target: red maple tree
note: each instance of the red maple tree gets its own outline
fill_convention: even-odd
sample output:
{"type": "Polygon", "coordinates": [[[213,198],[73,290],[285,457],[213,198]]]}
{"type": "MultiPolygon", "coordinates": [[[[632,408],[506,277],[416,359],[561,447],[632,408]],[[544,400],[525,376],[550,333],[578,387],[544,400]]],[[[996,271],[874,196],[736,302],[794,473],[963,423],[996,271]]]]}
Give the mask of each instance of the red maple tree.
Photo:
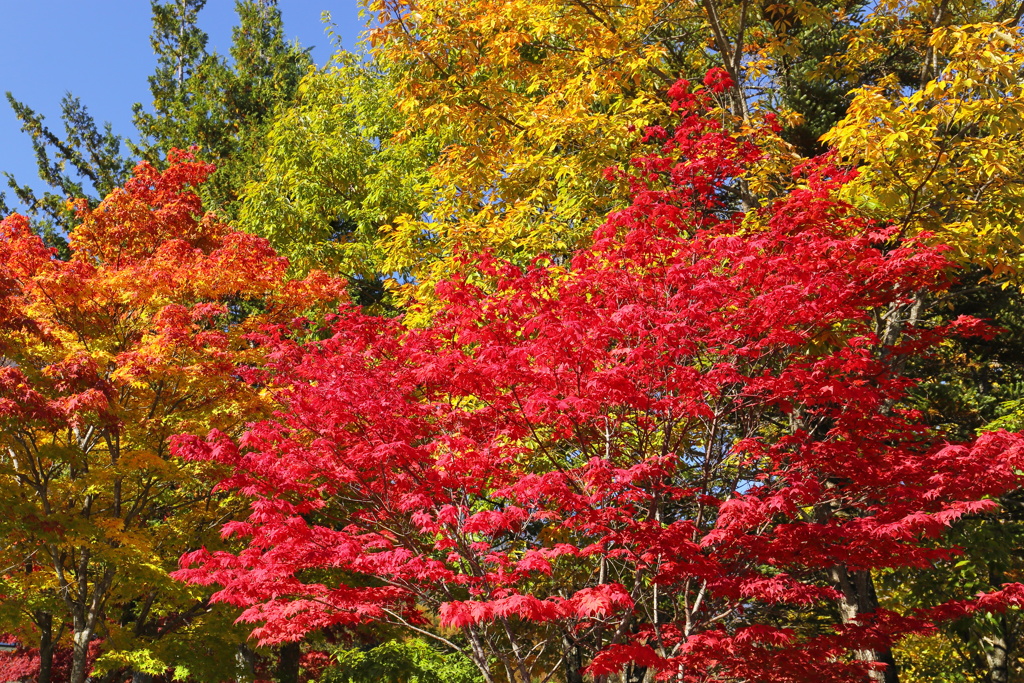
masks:
{"type": "Polygon", "coordinates": [[[274,388],[281,407],[275,419],[253,424],[237,442],[217,432],[178,440],[179,454],[229,465],[235,473],[221,485],[252,497],[252,515],[223,528],[246,546],[236,554],[201,550],[184,556],[180,579],[222,586],[215,598],[241,605],[263,643],[282,642],[323,626],[384,620],[467,653],[488,681],[603,680],[614,671],[635,682],[650,672],[671,680],[845,681],[896,679],[889,649],[902,635],[932,629],[935,620],[1018,603],[1024,588],[1015,584],[977,600],[904,615],[878,606],[871,572],[900,566],[927,569],[956,555],[940,538],[954,519],[995,509],[995,497],[1021,485],[1024,437],[1000,431],[969,444],[947,444],[902,401],[914,384],[900,371],[906,356],[924,354],[951,334],[992,334],[975,319],[929,329],[915,315],[921,299],[949,287],[951,274],[941,247],[897,241],[893,231],[863,222],[833,196],[849,175],[823,158],[803,167],[797,188],[758,210],[731,209],[742,171],[761,153],[704,115],[705,98],[682,82],[669,92],[680,117],[671,131],[649,128],[645,139],[659,150],[632,163],[633,203],[613,216],[566,268],[542,257],[525,268],[478,255],[468,277],[441,286],[442,310],[424,330],[343,309],[328,340],[299,344],[283,329],[266,331],[259,341],[272,349],[270,367],[248,377],[274,388]]]}

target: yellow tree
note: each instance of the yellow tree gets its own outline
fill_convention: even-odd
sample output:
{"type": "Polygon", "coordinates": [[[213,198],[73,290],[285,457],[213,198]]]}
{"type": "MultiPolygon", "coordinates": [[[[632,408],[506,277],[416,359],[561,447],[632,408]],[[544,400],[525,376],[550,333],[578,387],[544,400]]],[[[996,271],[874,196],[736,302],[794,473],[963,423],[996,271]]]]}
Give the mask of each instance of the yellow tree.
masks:
{"type": "Polygon", "coordinates": [[[388,270],[412,272],[419,286],[416,296],[429,298],[433,283],[450,268],[457,250],[489,248],[512,258],[528,259],[541,252],[566,254],[579,247],[602,218],[624,200],[617,186],[604,180],[603,169],[629,163],[637,137],[627,133],[667,119],[664,93],[678,79],[702,80],[711,67],[721,71],[728,86],[717,95],[724,126],[740,130],[759,127],[767,113],[779,114],[781,138],[767,145],[771,152],[749,176],[737,180],[738,203],[755,206],[763,193],[778,191],[779,175],[801,157],[821,152],[817,137],[843,116],[847,90],[885,72],[885,59],[873,59],[869,70],[842,69],[838,61],[863,18],[866,2],[800,2],[756,3],[745,0],[702,0],[693,3],[647,0],[626,4],[596,0],[488,1],[479,0],[371,0],[366,3],[377,21],[368,36],[373,55],[397,79],[394,98],[405,119],[398,137],[441,134],[441,154],[430,164],[429,183],[421,194],[418,210],[394,218],[380,243],[388,270]]]}
{"type": "Polygon", "coordinates": [[[928,38],[929,55],[941,65],[937,73],[918,89],[904,95],[893,81],[858,89],[845,118],[826,137],[842,157],[860,169],[859,178],[847,188],[848,199],[868,214],[902,226],[907,236],[926,231],[953,248],[957,261],[987,267],[996,277],[1018,273],[1024,265],[1024,245],[1019,224],[1024,211],[1024,185],[1020,169],[1024,168],[1024,88],[1020,76],[1024,68],[1024,44],[1019,29],[992,23],[938,29],[928,38]]]}
{"type": "Polygon", "coordinates": [[[370,3],[381,26],[369,35],[377,58],[396,76],[398,105],[405,117],[406,134],[446,130],[444,150],[430,169],[431,182],[421,196],[420,211],[396,218],[386,239],[387,265],[393,270],[412,269],[420,285],[419,295],[429,297],[432,285],[451,265],[450,259],[457,249],[493,248],[504,254],[530,257],[540,252],[565,253],[575,248],[617,201],[612,184],[603,181],[600,170],[630,157],[627,127],[646,124],[663,106],[657,93],[674,79],[660,70],[665,50],[646,35],[664,19],[659,14],[667,3],[643,1],[627,9],[610,3],[434,1],[370,3]]]}
{"type": "Polygon", "coordinates": [[[679,77],[700,80],[711,67],[721,68],[731,85],[717,96],[726,127],[758,127],[766,113],[776,113],[783,127],[762,167],[737,182],[741,201],[749,206],[785,187],[784,172],[801,157],[823,151],[817,138],[844,115],[849,89],[905,71],[922,58],[916,52],[884,50],[902,28],[906,8],[886,5],[871,15],[862,1],[752,3],[748,0],[703,0],[693,3],[647,0],[627,5],[603,1],[366,0],[375,21],[367,36],[372,58],[340,52],[333,66],[305,78],[296,105],[279,116],[270,133],[260,178],[246,189],[241,217],[245,229],[268,235],[301,265],[328,261],[351,273],[406,274],[407,298],[430,298],[433,284],[452,267],[457,250],[488,248],[523,261],[543,251],[563,255],[579,247],[605,214],[623,201],[620,189],[602,177],[605,168],[629,163],[637,137],[627,131],[666,120],[665,92],[679,77]]]}
{"type": "Polygon", "coordinates": [[[159,673],[174,663],[177,676],[203,674],[201,649],[185,656],[209,607],[205,594],[175,584],[167,576],[182,552],[208,541],[210,525],[233,513],[226,500],[212,492],[212,479],[202,467],[171,458],[168,447],[172,434],[236,428],[247,418],[260,414],[264,403],[257,386],[246,380],[245,371],[262,353],[245,336],[265,322],[284,321],[337,300],[343,291],[338,281],[315,273],[301,281],[285,281],[286,264],[263,239],[231,230],[203,213],[194,189],[213,168],[178,156],[162,174],[143,162],[123,189],[114,190],[94,211],[79,203],[81,226],[70,235],[71,260],[59,262],[30,231],[27,220],[15,214],[0,223],[0,356],[0,503],[9,532],[1,586],[9,629],[39,637],[42,664],[39,679],[48,680],[53,648],[65,632],[73,649],[71,682],[86,680],[95,638],[105,639],[106,665],[159,673]],[[175,663],[161,657],[161,649],[180,659],[175,663]]]}

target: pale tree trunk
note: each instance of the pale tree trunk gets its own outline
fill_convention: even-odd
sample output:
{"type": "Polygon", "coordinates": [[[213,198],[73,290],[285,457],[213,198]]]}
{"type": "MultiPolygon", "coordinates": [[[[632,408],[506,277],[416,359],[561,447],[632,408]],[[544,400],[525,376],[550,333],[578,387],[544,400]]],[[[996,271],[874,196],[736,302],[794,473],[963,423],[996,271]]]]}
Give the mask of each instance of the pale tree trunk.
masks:
{"type": "MultiPolygon", "coordinates": [[[[845,566],[836,566],[831,569],[831,578],[842,595],[838,605],[843,625],[857,621],[859,617],[874,613],[879,607],[870,571],[859,571],[849,572],[845,566]]],[[[870,680],[877,683],[899,683],[898,672],[891,649],[879,650],[858,650],[854,654],[859,661],[868,662],[883,662],[886,666],[883,671],[871,671],[870,680]]]]}
{"type": "Polygon", "coordinates": [[[647,675],[649,674],[647,667],[640,666],[634,663],[630,663],[624,673],[623,679],[627,683],[646,683],[651,676],[647,675]]]}
{"type": "MultiPolygon", "coordinates": [[[[1011,615],[1003,611],[997,620],[998,628],[996,632],[984,635],[980,639],[985,661],[985,665],[988,672],[988,683],[1010,683],[1011,662],[1016,658],[1012,655],[1016,647],[1016,635],[1011,615]]],[[[991,584],[999,590],[1003,587],[1005,577],[998,565],[989,565],[989,576],[991,584]]]]}
{"type": "MultiPolygon", "coordinates": [[[[1012,665],[1015,658],[1014,653],[1016,649],[1016,635],[1014,626],[1011,622],[1012,615],[1004,612],[998,619],[998,632],[987,635],[981,638],[986,667],[988,671],[988,683],[1009,683],[1012,665]]],[[[994,581],[996,586],[1002,587],[1002,576],[998,575],[1000,580],[994,581]]]]}
{"type": "Polygon", "coordinates": [[[989,683],[1009,683],[1009,667],[1008,646],[1005,638],[999,635],[985,637],[983,641],[985,645],[984,651],[986,663],[989,673],[989,683]]]}
{"type": "MultiPolygon", "coordinates": [[[[79,595],[73,610],[73,626],[72,643],[73,647],[71,675],[69,679],[69,683],[85,683],[88,675],[88,663],[89,645],[95,633],[97,624],[107,593],[113,580],[114,572],[113,568],[107,568],[101,578],[95,582],[92,591],[87,592],[87,572],[80,567],[79,580],[79,595]]],[[[88,566],[88,553],[83,553],[83,565],[88,566]]]]}
{"type": "Polygon", "coordinates": [[[237,683],[245,683],[254,679],[255,663],[256,656],[254,652],[245,645],[240,645],[236,652],[236,662],[240,673],[236,677],[237,683]]]}
{"type": "Polygon", "coordinates": [[[483,677],[486,683],[495,683],[495,677],[491,671],[490,659],[484,646],[483,640],[478,632],[472,627],[467,627],[462,630],[470,645],[470,651],[469,656],[483,677]]]}
{"type": "Polygon", "coordinates": [[[70,683],[85,683],[88,672],[87,669],[87,663],[89,644],[93,634],[93,629],[86,627],[81,627],[76,623],[72,639],[73,643],[72,668],[70,678],[70,683]]]}

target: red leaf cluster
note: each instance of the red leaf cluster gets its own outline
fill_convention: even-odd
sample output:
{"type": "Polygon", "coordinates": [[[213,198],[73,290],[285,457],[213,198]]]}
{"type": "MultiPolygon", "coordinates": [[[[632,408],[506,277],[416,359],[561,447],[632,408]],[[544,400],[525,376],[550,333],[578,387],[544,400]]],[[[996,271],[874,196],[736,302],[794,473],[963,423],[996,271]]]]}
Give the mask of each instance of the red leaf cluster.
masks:
{"type": "MultiPolygon", "coordinates": [[[[969,320],[947,329],[922,329],[905,315],[918,297],[948,288],[950,268],[940,247],[889,241],[893,233],[862,221],[833,197],[848,175],[825,159],[805,167],[800,188],[760,209],[744,213],[729,208],[744,167],[760,153],[701,114],[702,97],[682,84],[673,89],[679,124],[646,132],[661,150],[633,162],[633,204],[612,216],[566,270],[541,259],[525,268],[481,256],[473,282],[453,280],[438,289],[444,308],[426,330],[342,310],[329,340],[299,345],[283,331],[268,331],[261,341],[274,350],[270,377],[282,404],[276,418],[254,424],[236,444],[222,434],[178,440],[180,455],[228,464],[234,473],[220,485],[253,498],[250,519],[224,527],[245,545],[239,554],[198,552],[183,557],[180,579],[223,586],[216,597],[243,606],[263,642],[290,640],[313,628],[369,620],[456,628],[524,678],[538,660],[522,654],[534,643],[569,641],[595,676],[633,666],[653,668],[674,680],[860,681],[871,664],[850,657],[856,652],[884,650],[906,633],[927,631],[934,619],[976,607],[946,606],[931,614],[901,615],[880,608],[843,620],[836,605],[845,598],[833,576],[887,568],[926,568],[956,553],[935,541],[955,519],[992,510],[994,497],[1021,485],[1024,437],[991,433],[970,444],[946,444],[900,404],[912,382],[900,372],[902,357],[924,353],[953,332],[979,332],[969,320]]],[[[973,604],[996,610],[1019,599],[1019,590],[1010,589],[973,604]]],[[[719,74],[708,85],[726,87],[719,74]]]]}

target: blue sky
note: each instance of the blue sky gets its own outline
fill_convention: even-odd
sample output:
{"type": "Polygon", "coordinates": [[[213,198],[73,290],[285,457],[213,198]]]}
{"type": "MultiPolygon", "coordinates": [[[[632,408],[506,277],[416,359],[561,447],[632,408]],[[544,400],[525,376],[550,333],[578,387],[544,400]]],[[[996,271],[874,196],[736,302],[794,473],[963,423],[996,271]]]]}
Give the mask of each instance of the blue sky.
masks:
{"type": "MultiPolygon", "coordinates": [[[[151,17],[149,0],[0,0],[0,22],[4,27],[4,36],[0,43],[0,94],[10,90],[15,97],[46,116],[46,123],[62,132],[58,106],[67,90],[79,97],[99,123],[110,121],[118,134],[134,137],[130,108],[134,102],[151,103],[147,79],[156,66],[150,43],[151,17]]],[[[321,12],[329,11],[346,48],[353,48],[363,25],[355,0],[279,0],[286,35],[306,47],[315,46],[312,55],[318,64],[324,64],[332,50],[321,21],[321,12]]],[[[39,187],[31,145],[4,98],[0,100],[0,170],[12,172],[20,182],[39,187]]],[[[200,15],[200,25],[209,35],[208,50],[226,54],[230,45],[232,27],[236,22],[233,0],[209,0],[200,15]]],[[[6,182],[0,177],[0,192],[6,188],[6,182]]],[[[8,203],[15,203],[8,190],[8,203]]]]}

